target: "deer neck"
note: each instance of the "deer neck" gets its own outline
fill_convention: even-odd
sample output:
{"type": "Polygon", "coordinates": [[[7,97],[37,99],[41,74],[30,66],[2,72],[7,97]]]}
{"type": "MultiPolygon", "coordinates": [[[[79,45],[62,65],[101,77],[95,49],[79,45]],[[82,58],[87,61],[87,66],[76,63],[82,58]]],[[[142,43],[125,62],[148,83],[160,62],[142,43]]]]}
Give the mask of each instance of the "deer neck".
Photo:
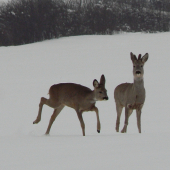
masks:
{"type": "Polygon", "coordinates": [[[134,79],[133,87],[135,91],[137,94],[137,95],[143,92],[144,88],[144,82],[143,78],[138,78],[134,79]]]}
{"type": "Polygon", "coordinates": [[[93,104],[94,102],[95,104],[97,100],[95,96],[95,92],[93,91],[86,96],[86,100],[91,101],[89,102],[93,104]]]}

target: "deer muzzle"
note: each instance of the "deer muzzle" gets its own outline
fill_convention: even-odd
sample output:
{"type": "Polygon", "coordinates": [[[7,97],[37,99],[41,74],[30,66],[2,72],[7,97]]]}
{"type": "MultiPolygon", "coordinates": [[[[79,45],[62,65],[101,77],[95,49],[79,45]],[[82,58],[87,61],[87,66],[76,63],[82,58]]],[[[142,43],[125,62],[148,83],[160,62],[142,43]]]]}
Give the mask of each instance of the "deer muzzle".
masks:
{"type": "Polygon", "coordinates": [[[136,71],[136,74],[139,75],[141,74],[141,71],[136,71]]]}
{"type": "Polygon", "coordinates": [[[103,100],[108,100],[108,97],[103,97],[103,100]]]}
{"type": "Polygon", "coordinates": [[[137,78],[138,77],[142,76],[141,75],[141,71],[136,71],[137,78]]]}

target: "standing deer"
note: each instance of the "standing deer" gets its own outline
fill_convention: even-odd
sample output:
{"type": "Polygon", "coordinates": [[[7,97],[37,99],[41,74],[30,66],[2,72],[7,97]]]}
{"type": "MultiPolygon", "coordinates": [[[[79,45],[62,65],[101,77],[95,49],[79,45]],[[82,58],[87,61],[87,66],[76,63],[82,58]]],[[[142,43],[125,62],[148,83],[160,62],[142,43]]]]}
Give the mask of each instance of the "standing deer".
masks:
{"type": "Polygon", "coordinates": [[[144,104],[145,98],[145,92],[143,76],[144,75],[144,71],[143,67],[145,63],[148,59],[148,53],[147,53],[142,57],[141,58],[141,53],[138,57],[138,58],[131,52],[130,54],[133,65],[133,69],[134,83],[124,83],[119,85],[115,88],[114,95],[116,106],[117,114],[116,127],[116,131],[119,132],[120,117],[122,112],[123,107],[125,107],[125,119],[124,126],[121,132],[124,133],[127,131],[128,120],[130,115],[131,115],[133,110],[136,109],[137,123],[139,133],[141,133],[141,111],[144,104]]]}
{"type": "Polygon", "coordinates": [[[104,75],[102,75],[100,80],[100,84],[96,79],[93,82],[94,89],[93,91],[90,89],[84,86],[78,84],[70,83],[63,83],[54,85],[50,87],[49,92],[49,99],[42,97],[40,101],[38,115],[36,119],[33,123],[33,124],[37,124],[41,119],[41,114],[43,105],[45,104],[55,109],[54,110],[54,111],[49,122],[48,128],[47,129],[46,134],[49,134],[52,125],[55,119],[64,107],[65,106],[71,107],[71,108],[75,109],[76,112],[81,125],[83,136],[85,136],[85,125],[83,120],[82,113],[86,111],[94,111],[96,112],[97,120],[97,132],[100,133],[100,124],[98,108],[95,105],[96,101],[108,100],[107,92],[105,88],[105,79],[104,75]]]}

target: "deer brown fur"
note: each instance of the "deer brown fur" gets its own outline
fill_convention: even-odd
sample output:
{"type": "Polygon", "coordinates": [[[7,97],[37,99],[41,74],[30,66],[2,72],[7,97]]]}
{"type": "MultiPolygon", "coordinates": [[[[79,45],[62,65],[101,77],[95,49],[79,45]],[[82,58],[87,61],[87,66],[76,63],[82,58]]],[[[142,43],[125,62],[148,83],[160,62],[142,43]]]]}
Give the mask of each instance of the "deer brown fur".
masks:
{"type": "Polygon", "coordinates": [[[123,107],[125,107],[125,119],[124,126],[121,132],[124,133],[127,131],[128,120],[134,109],[136,110],[137,120],[137,124],[139,132],[140,134],[141,132],[141,111],[145,101],[145,92],[144,83],[143,79],[144,71],[143,67],[145,63],[148,59],[148,53],[147,53],[142,57],[141,58],[141,53],[138,57],[138,59],[132,52],[131,54],[131,58],[133,65],[133,69],[134,83],[124,83],[119,85],[115,88],[114,95],[116,106],[117,115],[116,126],[116,131],[119,132],[120,117],[122,112],[123,107]]]}
{"type": "Polygon", "coordinates": [[[46,133],[47,134],[49,134],[52,125],[54,121],[63,108],[66,106],[73,108],[76,112],[81,125],[83,136],[85,136],[85,125],[83,120],[82,113],[86,111],[94,111],[96,112],[97,120],[97,130],[99,134],[101,128],[100,123],[98,108],[95,105],[96,101],[108,100],[107,92],[105,88],[105,77],[106,76],[102,75],[100,80],[100,84],[96,79],[93,82],[94,90],[92,90],[84,86],[78,84],[70,83],[63,83],[54,85],[50,87],[49,92],[49,99],[42,97],[40,101],[38,115],[36,119],[32,124],[36,124],[40,122],[41,118],[42,108],[44,104],[45,104],[53,108],[54,108],[54,112],[51,117],[46,133]]]}

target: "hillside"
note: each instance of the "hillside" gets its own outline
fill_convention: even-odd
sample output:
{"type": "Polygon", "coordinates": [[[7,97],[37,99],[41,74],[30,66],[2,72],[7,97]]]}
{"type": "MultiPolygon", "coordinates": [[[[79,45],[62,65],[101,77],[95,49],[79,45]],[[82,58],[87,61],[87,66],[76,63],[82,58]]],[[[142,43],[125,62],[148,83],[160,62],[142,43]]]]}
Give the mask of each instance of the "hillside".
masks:
{"type": "MultiPolygon", "coordinates": [[[[80,36],[61,38],[27,45],[6,47],[0,47],[1,55],[0,60],[1,76],[0,89],[0,99],[1,103],[0,112],[0,169],[5,170],[44,170],[48,169],[52,170],[56,169],[61,170],[101,170],[105,169],[124,170],[142,170],[146,169],[153,170],[168,170],[170,166],[169,164],[170,154],[169,148],[170,142],[170,123],[169,104],[170,100],[169,89],[170,83],[168,75],[169,69],[169,61],[170,33],[146,34],[136,33],[132,34],[106,35],[80,36]],[[94,79],[99,79],[102,73],[106,78],[106,88],[108,91],[109,100],[105,102],[97,102],[101,123],[101,134],[96,133],[96,116],[94,112],[85,112],[83,116],[86,126],[86,136],[83,137],[78,119],[74,110],[70,108],[64,108],[52,126],[50,136],[44,136],[53,109],[46,106],[43,109],[41,122],[36,125],[32,124],[37,115],[39,102],[42,96],[48,98],[48,90],[51,85],[63,82],[71,82],[81,84],[93,89],[92,83],[94,79]],[[129,119],[128,129],[126,134],[116,133],[115,129],[116,117],[116,111],[113,96],[114,89],[118,84],[126,82],[133,82],[132,69],[132,63],[130,59],[130,51],[137,55],[141,53],[143,56],[147,51],[149,54],[149,58],[144,68],[145,73],[144,80],[146,91],[146,100],[142,114],[142,134],[139,135],[136,124],[136,116],[135,111],[129,119]]],[[[124,120],[124,109],[121,119],[120,130],[123,126],[124,120]]]]}

